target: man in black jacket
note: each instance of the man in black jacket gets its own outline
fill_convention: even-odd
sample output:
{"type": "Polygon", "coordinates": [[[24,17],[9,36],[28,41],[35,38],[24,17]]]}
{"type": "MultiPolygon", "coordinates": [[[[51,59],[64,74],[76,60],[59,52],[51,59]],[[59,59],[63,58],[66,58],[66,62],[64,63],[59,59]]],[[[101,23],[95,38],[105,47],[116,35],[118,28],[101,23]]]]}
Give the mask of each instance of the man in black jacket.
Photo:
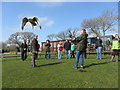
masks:
{"type": "Polygon", "coordinates": [[[71,43],[70,44],[69,40],[65,40],[67,41],[65,42],[63,47],[64,47],[66,54],[66,59],[70,58],[71,56],[70,55],[71,43]]]}
{"type": "Polygon", "coordinates": [[[35,60],[37,59],[39,48],[38,47],[38,43],[37,38],[38,40],[38,35],[34,35],[34,39],[33,39],[31,44],[32,54],[32,66],[35,67],[36,67],[35,60]]]}
{"type": "MultiPolygon", "coordinates": [[[[85,38],[86,38],[85,41],[86,39],[85,47],[85,51],[83,53],[85,60],[87,57],[87,53],[86,52],[88,41],[87,40],[88,34],[86,33],[85,38]]],[[[87,30],[83,29],[85,32],[86,32],[86,31],[87,30]]]]}
{"type": "Polygon", "coordinates": [[[26,60],[27,58],[27,47],[26,40],[23,41],[25,42],[21,44],[21,55],[22,61],[26,60]]]}

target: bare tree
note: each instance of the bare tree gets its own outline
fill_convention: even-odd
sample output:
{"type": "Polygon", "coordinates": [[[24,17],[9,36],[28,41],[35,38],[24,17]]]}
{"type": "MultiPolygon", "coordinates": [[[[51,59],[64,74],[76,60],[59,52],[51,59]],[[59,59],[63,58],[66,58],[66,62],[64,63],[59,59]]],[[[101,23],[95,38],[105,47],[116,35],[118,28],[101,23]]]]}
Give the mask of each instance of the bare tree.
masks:
{"type": "Polygon", "coordinates": [[[46,37],[51,41],[54,41],[52,40],[56,39],[56,35],[55,34],[51,34],[46,37]]]}
{"type": "Polygon", "coordinates": [[[82,25],[82,28],[88,29],[89,32],[87,33],[91,34],[95,34],[96,36],[100,36],[100,32],[98,20],[97,18],[92,18],[94,19],[84,19],[81,25],[82,25]]]}
{"type": "Polygon", "coordinates": [[[20,47],[21,43],[20,39],[21,41],[21,37],[20,34],[21,36],[20,32],[17,32],[11,35],[9,36],[11,37],[9,37],[7,42],[10,44],[15,44],[16,46],[16,44],[20,47]]]}
{"type": "Polygon", "coordinates": [[[77,36],[78,36],[78,32],[80,29],[81,28],[76,28],[72,29],[70,28],[66,30],[58,33],[59,34],[51,34],[46,37],[50,40],[61,40],[70,39],[71,37],[71,39],[77,36]]]}
{"type": "Polygon", "coordinates": [[[97,36],[103,35],[104,37],[106,35],[106,31],[112,31],[110,30],[114,31],[115,30],[113,26],[117,24],[117,19],[118,21],[117,14],[115,11],[116,10],[107,10],[103,12],[102,15],[99,16],[95,18],[89,19],[84,19],[82,23],[81,22],[82,28],[84,28],[88,29],[90,35],[91,34],[95,34],[97,36]]]}
{"type": "Polygon", "coordinates": [[[67,31],[67,36],[72,39],[72,38],[76,38],[74,37],[78,36],[78,32],[80,29],[79,28],[75,28],[73,29],[69,28],[67,31]]]}
{"type": "Polygon", "coordinates": [[[27,40],[27,42],[29,45],[32,40],[35,34],[32,32],[22,32],[21,35],[21,39],[23,40],[27,40]]]}
{"type": "Polygon", "coordinates": [[[104,36],[106,35],[106,31],[109,31],[107,30],[112,31],[116,30],[112,27],[117,24],[117,19],[118,21],[117,14],[115,11],[116,10],[107,10],[103,12],[101,16],[98,17],[98,21],[100,28],[101,29],[104,36]]]}
{"type": "Polygon", "coordinates": [[[56,35],[56,39],[59,40],[63,40],[68,39],[67,32],[65,31],[63,31],[61,32],[56,35]]]}
{"type": "Polygon", "coordinates": [[[20,48],[21,42],[25,41],[23,40],[28,40],[29,41],[28,44],[30,43],[33,38],[34,34],[35,33],[29,32],[17,32],[11,35],[9,36],[11,37],[9,37],[7,42],[10,44],[14,44],[19,46],[20,48]]]}

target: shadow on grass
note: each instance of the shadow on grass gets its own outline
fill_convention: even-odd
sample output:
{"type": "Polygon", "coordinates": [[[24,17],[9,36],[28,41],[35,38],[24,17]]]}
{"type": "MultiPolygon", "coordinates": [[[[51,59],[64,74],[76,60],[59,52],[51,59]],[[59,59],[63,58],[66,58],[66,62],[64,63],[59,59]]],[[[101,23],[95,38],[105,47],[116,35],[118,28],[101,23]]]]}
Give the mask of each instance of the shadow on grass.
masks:
{"type": "Polygon", "coordinates": [[[86,72],[88,71],[82,70],[78,70],[81,72],[86,72]]]}
{"type": "Polygon", "coordinates": [[[93,63],[89,65],[85,66],[85,68],[91,67],[92,66],[99,65],[108,64],[110,62],[105,62],[101,63],[93,63]]]}
{"type": "Polygon", "coordinates": [[[84,69],[81,70],[78,71],[80,72],[86,72],[88,71],[84,70],[86,68],[93,66],[98,65],[108,64],[110,62],[105,62],[101,63],[93,63],[89,65],[85,66],[84,69]]]}
{"type": "MultiPolygon", "coordinates": [[[[89,58],[88,56],[85,60],[89,60],[90,58],[90,60],[94,58],[93,57],[89,58]]],[[[112,58],[103,57],[105,58],[101,58],[104,59],[110,59],[112,58]]],[[[97,58],[96,60],[98,60],[97,58]]]]}
{"type": "Polygon", "coordinates": [[[66,63],[64,62],[54,62],[56,63],[51,63],[42,65],[38,65],[37,67],[41,67],[46,66],[55,65],[63,63],[66,63]]]}

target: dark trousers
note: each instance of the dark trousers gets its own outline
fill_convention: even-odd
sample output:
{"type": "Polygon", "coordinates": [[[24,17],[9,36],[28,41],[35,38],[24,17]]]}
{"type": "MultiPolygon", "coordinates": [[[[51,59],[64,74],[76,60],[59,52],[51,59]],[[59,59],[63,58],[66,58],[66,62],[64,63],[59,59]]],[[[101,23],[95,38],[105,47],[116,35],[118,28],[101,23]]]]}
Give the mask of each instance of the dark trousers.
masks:
{"type": "Polygon", "coordinates": [[[22,52],[21,53],[21,57],[23,61],[27,59],[27,53],[28,52],[24,51],[22,52]]]}
{"type": "Polygon", "coordinates": [[[71,51],[71,58],[75,58],[74,52],[76,51],[71,51]]]}
{"type": "Polygon", "coordinates": [[[38,53],[34,52],[32,52],[32,66],[35,67],[36,66],[35,61],[38,57],[38,53]]]}
{"type": "Polygon", "coordinates": [[[51,52],[47,51],[46,50],[45,55],[46,60],[47,58],[50,59],[50,53],[51,52]]]}
{"type": "Polygon", "coordinates": [[[85,60],[87,57],[86,49],[83,53],[85,60]]]}

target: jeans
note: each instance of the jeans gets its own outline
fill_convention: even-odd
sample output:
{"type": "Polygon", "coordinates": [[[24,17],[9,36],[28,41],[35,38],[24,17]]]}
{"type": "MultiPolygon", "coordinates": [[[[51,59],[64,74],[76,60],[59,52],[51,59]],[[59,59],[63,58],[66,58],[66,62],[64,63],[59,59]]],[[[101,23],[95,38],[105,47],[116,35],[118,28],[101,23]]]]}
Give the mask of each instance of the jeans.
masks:
{"type": "Polygon", "coordinates": [[[76,52],[76,61],[74,67],[78,67],[79,57],[80,59],[80,66],[83,66],[84,65],[84,61],[83,52],[82,52],[78,50],[76,52]]]}
{"type": "Polygon", "coordinates": [[[86,59],[87,58],[87,54],[86,51],[87,53],[86,49],[83,53],[84,58],[86,59]]]}
{"type": "Polygon", "coordinates": [[[62,59],[62,51],[58,50],[58,59],[62,59]]]}
{"type": "Polygon", "coordinates": [[[46,51],[45,54],[45,58],[48,59],[46,58],[50,59],[50,52],[46,51]]]}
{"type": "Polygon", "coordinates": [[[66,54],[66,59],[70,58],[70,50],[65,50],[66,54]]]}
{"type": "Polygon", "coordinates": [[[96,50],[97,54],[96,58],[98,59],[102,59],[102,47],[98,47],[96,50]]]}

